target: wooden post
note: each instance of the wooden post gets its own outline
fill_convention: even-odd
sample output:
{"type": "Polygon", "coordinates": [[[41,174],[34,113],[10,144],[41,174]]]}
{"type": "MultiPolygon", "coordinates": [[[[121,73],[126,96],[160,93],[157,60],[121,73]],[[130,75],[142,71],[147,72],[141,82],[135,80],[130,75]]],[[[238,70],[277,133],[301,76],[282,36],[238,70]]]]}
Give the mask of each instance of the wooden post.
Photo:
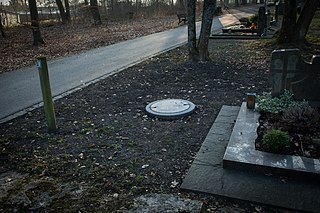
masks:
{"type": "Polygon", "coordinates": [[[49,78],[48,70],[47,61],[45,57],[41,57],[37,58],[37,66],[39,71],[40,81],[43,98],[45,115],[47,120],[48,128],[48,132],[53,132],[57,130],[55,113],[54,108],[49,78]]]}

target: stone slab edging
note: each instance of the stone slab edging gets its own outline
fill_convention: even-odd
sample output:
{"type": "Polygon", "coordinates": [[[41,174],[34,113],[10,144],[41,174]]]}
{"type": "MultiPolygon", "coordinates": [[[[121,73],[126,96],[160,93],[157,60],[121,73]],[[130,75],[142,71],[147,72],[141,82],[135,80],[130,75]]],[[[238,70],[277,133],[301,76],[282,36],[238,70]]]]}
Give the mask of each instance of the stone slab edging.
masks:
{"type": "Polygon", "coordinates": [[[260,172],[264,174],[273,174],[292,178],[311,179],[320,180],[320,160],[299,156],[283,155],[264,152],[255,149],[255,142],[257,135],[257,129],[259,125],[258,118],[259,120],[259,113],[253,110],[247,109],[245,101],[241,107],[225,153],[223,159],[223,167],[226,168],[238,169],[248,171],[260,172]]]}
{"type": "Polygon", "coordinates": [[[271,35],[264,36],[252,35],[234,35],[230,34],[232,35],[227,34],[223,35],[224,34],[213,34],[208,38],[213,39],[242,39],[246,40],[253,39],[271,39],[275,36],[271,35]]]}
{"type": "Polygon", "coordinates": [[[260,203],[294,210],[318,213],[320,212],[320,204],[319,200],[320,194],[320,181],[306,181],[291,179],[287,180],[276,176],[265,175],[261,173],[222,168],[223,157],[235,122],[237,118],[240,107],[230,106],[223,106],[214,123],[208,133],[188,172],[185,177],[180,188],[183,190],[199,193],[210,194],[257,203],[260,203]]]}

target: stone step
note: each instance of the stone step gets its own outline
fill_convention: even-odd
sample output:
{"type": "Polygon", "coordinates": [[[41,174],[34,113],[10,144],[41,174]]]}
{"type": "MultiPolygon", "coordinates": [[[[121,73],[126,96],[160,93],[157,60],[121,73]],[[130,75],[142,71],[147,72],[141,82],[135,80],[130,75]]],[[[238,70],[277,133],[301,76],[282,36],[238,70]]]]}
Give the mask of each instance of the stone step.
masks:
{"type": "Polygon", "coordinates": [[[243,103],[240,110],[234,127],[225,153],[223,159],[223,168],[236,169],[247,171],[259,172],[263,174],[269,174],[298,179],[316,180],[320,180],[320,160],[298,156],[284,155],[263,152],[255,149],[255,142],[257,135],[257,129],[259,125],[258,119],[260,113],[246,108],[246,103],[243,103]]]}
{"type": "MultiPolygon", "coordinates": [[[[238,123],[236,128],[240,128],[238,122],[241,117],[237,118],[240,107],[223,106],[207,136],[181,185],[181,189],[194,192],[216,195],[230,198],[243,200],[256,203],[260,203],[294,210],[318,213],[320,212],[320,204],[319,200],[320,194],[320,181],[293,180],[271,175],[267,175],[256,172],[249,171],[244,169],[240,170],[233,167],[238,167],[236,163],[232,168],[223,168],[223,159],[225,152],[235,121],[238,123]]],[[[255,116],[252,112],[243,109],[247,108],[242,105],[240,113],[242,116],[246,115],[253,120],[255,116]]],[[[247,133],[253,131],[244,126],[247,133]]],[[[236,136],[241,136],[241,130],[236,136]]]]}
{"type": "Polygon", "coordinates": [[[206,192],[211,193],[210,187],[216,188],[220,188],[221,184],[222,166],[222,162],[223,156],[231,134],[234,124],[238,114],[240,107],[230,106],[223,106],[220,111],[214,123],[208,133],[190,168],[181,186],[182,190],[183,189],[194,191],[206,192]]]}

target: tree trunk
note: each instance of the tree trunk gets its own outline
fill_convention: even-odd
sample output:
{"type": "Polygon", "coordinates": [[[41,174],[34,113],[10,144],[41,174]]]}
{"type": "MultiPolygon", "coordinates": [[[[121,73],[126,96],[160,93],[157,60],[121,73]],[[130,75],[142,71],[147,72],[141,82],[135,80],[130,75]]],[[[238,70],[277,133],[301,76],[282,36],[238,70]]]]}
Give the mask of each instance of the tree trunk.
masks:
{"type": "Polygon", "coordinates": [[[30,12],[31,18],[31,24],[33,35],[33,40],[34,38],[33,44],[34,46],[38,46],[40,44],[44,44],[44,41],[41,35],[40,29],[39,26],[39,22],[38,13],[37,9],[36,2],[35,0],[28,0],[30,12]]]}
{"type": "Polygon", "coordinates": [[[284,8],[284,12],[282,25],[278,39],[278,43],[289,43],[293,42],[295,25],[296,24],[297,12],[297,0],[286,0],[285,3],[284,8]]]}
{"type": "Polygon", "coordinates": [[[185,7],[184,0],[179,0],[180,8],[180,10],[185,12],[185,7]]]}
{"type": "Polygon", "coordinates": [[[65,1],[65,15],[67,22],[71,23],[69,22],[71,22],[71,18],[70,9],[69,0],[65,0],[64,3],[65,1]]]}
{"type": "Polygon", "coordinates": [[[64,8],[64,7],[61,0],[56,0],[56,3],[58,7],[61,19],[64,24],[68,22],[64,8]]]}
{"type": "Polygon", "coordinates": [[[85,5],[86,5],[90,4],[88,2],[88,0],[84,0],[85,5]]]}
{"type": "Polygon", "coordinates": [[[235,0],[235,7],[239,7],[239,0],[235,0]]]}
{"type": "Polygon", "coordinates": [[[312,20],[314,16],[318,6],[320,5],[320,1],[318,0],[307,0],[299,17],[297,23],[296,22],[294,33],[295,31],[294,37],[294,41],[299,43],[303,43],[305,42],[305,38],[312,20]]]}
{"type": "Polygon", "coordinates": [[[99,25],[102,24],[100,15],[98,5],[97,0],[90,0],[90,6],[93,18],[95,24],[99,25]]]}
{"type": "Polygon", "coordinates": [[[5,37],[4,27],[3,26],[2,21],[2,17],[0,13],[0,26],[1,36],[4,37],[5,37]]]}
{"type": "Polygon", "coordinates": [[[224,8],[225,6],[229,6],[229,0],[223,0],[223,4],[224,8]]]}
{"type": "Polygon", "coordinates": [[[196,0],[188,0],[188,18],[187,16],[188,24],[188,41],[189,59],[192,60],[198,60],[198,51],[196,45],[196,20],[195,16],[196,10],[196,0]]]}
{"type": "Polygon", "coordinates": [[[199,41],[199,56],[201,61],[206,61],[210,60],[209,55],[208,49],[209,39],[211,33],[211,29],[213,17],[216,6],[216,0],[204,0],[203,12],[201,29],[199,41]]]}

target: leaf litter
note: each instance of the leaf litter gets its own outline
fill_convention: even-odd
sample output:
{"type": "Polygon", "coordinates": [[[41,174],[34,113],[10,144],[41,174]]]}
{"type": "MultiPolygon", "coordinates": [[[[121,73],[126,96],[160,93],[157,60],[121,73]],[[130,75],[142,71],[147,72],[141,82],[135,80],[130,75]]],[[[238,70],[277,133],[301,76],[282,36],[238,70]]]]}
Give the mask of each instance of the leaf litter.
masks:
{"type": "MultiPolygon", "coordinates": [[[[263,56],[250,54],[251,41],[241,41],[220,40],[210,42],[211,62],[206,63],[188,62],[187,57],[187,47],[183,46],[141,63],[78,91],[55,102],[59,131],[54,134],[47,133],[45,118],[42,109],[37,109],[11,121],[1,125],[0,131],[1,141],[0,146],[1,154],[0,170],[3,175],[13,171],[27,175],[20,178],[4,199],[0,199],[1,209],[16,211],[20,209],[55,211],[64,210],[77,210],[83,212],[93,211],[98,212],[113,211],[123,212],[131,208],[133,197],[150,192],[176,194],[183,197],[204,201],[206,212],[255,212],[261,208],[247,203],[232,201],[212,196],[181,192],[179,186],[182,181],[222,105],[240,105],[247,92],[251,92],[253,83],[255,92],[260,93],[270,90],[267,80],[267,64],[259,61],[266,61],[269,51],[263,56]],[[144,109],[146,105],[154,100],[177,97],[190,100],[198,106],[195,113],[187,117],[172,121],[166,121],[148,117],[144,109]],[[25,190],[34,180],[47,181],[38,188],[38,194],[25,190]],[[24,200],[18,201],[11,198],[22,189],[26,191],[24,200]],[[45,210],[38,202],[41,196],[47,198],[45,210]],[[257,63],[247,63],[245,59],[256,57],[257,63]],[[225,55],[226,43],[230,53],[225,55]]],[[[264,205],[260,211],[277,212],[279,210],[264,205]]]]}

